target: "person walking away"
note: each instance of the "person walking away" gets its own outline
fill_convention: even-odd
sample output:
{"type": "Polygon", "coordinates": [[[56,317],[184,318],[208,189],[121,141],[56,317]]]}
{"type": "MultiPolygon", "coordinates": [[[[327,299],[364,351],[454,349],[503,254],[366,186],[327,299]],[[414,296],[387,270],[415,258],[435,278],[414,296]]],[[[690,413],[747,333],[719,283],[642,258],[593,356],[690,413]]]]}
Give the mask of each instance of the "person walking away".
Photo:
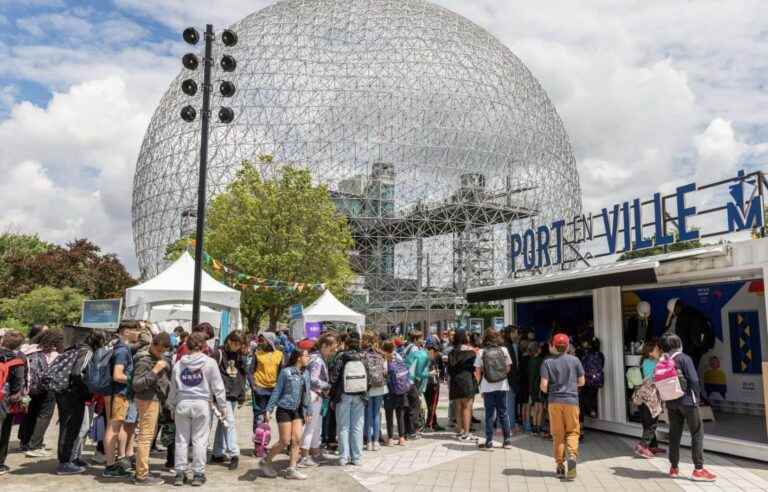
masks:
{"type": "Polygon", "coordinates": [[[519,390],[516,396],[517,402],[519,407],[522,424],[522,432],[527,433],[532,432],[530,404],[530,394],[531,392],[529,384],[528,365],[530,356],[528,352],[531,344],[527,339],[522,339],[519,344],[519,349],[521,354],[519,368],[519,390]]]}
{"type": "Polygon", "coordinates": [[[422,346],[424,339],[423,333],[419,330],[414,330],[408,334],[409,343],[405,348],[403,352],[404,359],[406,364],[409,368],[413,385],[412,389],[408,392],[408,410],[406,414],[406,425],[407,439],[415,440],[420,438],[420,431],[424,424],[421,401],[427,385],[429,377],[429,358],[427,353],[422,346]]]}
{"type": "Polygon", "coordinates": [[[162,478],[151,475],[149,464],[150,450],[157,426],[161,409],[165,405],[170,387],[170,361],[165,359],[164,353],[171,349],[170,334],[161,332],[153,336],[150,346],[138,352],[134,360],[134,372],[132,382],[132,387],[138,414],[138,434],[136,450],[136,469],[135,476],[133,481],[135,485],[157,486],[165,483],[162,478]]]}
{"type": "Polygon", "coordinates": [[[252,391],[252,402],[254,418],[253,425],[253,432],[264,419],[266,406],[277,383],[278,376],[284,360],[284,353],[275,347],[276,338],[275,333],[265,332],[258,335],[256,351],[253,352],[252,365],[248,369],[247,374],[248,382],[252,391]]]}
{"type": "Polygon", "coordinates": [[[336,338],[329,334],[325,334],[319,338],[310,354],[310,359],[306,372],[309,379],[309,418],[304,428],[301,445],[301,451],[302,457],[297,466],[301,468],[308,468],[318,466],[317,460],[322,456],[320,449],[323,419],[322,414],[322,407],[329,394],[330,386],[329,374],[326,362],[336,350],[336,338]]]}
{"type": "Polygon", "coordinates": [[[22,450],[26,450],[26,457],[41,458],[49,457],[50,453],[45,450],[44,437],[52,418],[56,402],[54,393],[43,384],[43,378],[48,368],[63,349],[63,331],[57,327],[52,329],[42,330],[31,340],[31,344],[23,347],[28,362],[29,376],[29,394],[31,399],[28,410],[20,427],[19,438],[22,450]]]}
{"type": "Polygon", "coordinates": [[[437,407],[439,402],[440,388],[440,375],[442,363],[442,347],[437,339],[433,342],[428,342],[425,348],[428,354],[429,361],[428,374],[429,374],[426,389],[424,394],[427,405],[427,418],[425,424],[426,431],[439,432],[446,430],[438,424],[437,417],[437,407]]]}
{"type": "Polygon", "coordinates": [[[364,420],[364,441],[367,451],[377,451],[381,448],[379,441],[381,434],[381,409],[384,397],[388,392],[387,378],[388,374],[387,363],[378,346],[379,342],[377,334],[367,330],[362,339],[362,348],[364,355],[364,361],[369,380],[364,420]]]}
{"type": "Polygon", "coordinates": [[[528,356],[528,369],[527,369],[529,393],[529,404],[531,420],[531,431],[534,436],[538,436],[542,433],[543,413],[543,397],[540,388],[540,380],[541,366],[544,360],[540,344],[534,342],[529,345],[528,356]]]}
{"type": "Polygon", "coordinates": [[[188,353],[177,362],[173,370],[167,405],[175,410],[174,420],[176,428],[175,437],[175,462],[176,474],[174,485],[181,486],[187,481],[188,461],[188,445],[192,443],[192,486],[201,486],[206,482],[205,471],[207,446],[211,427],[211,399],[226,420],[228,411],[224,384],[215,361],[202,352],[207,343],[206,335],[200,332],[195,332],[189,336],[187,341],[188,353]]]}
{"type": "Polygon", "coordinates": [[[104,335],[98,331],[92,331],[82,343],[77,343],[66,349],[51,363],[44,377],[44,385],[54,392],[59,416],[59,434],[57,450],[57,457],[58,463],[55,473],[59,475],[75,475],[85,472],[87,465],[84,461],[75,458],[75,450],[84,418],[86,404],[91,398],[91,393],[85,383],[84,372],[95,352],[104,346],[106,342],[104,335]]]}
{"type": "Polygon", "coordinates": [[[656,433],[658,418],[662,411],[662,402],[653,382],[653,376],[656,365],[662,354],[662,349],[658,340],[653,339],[645,342],[642,348],[641,364],[640,369],[643,383],[634,390],[633,401],[640,409],[643,430],[641,440],[634,448],[635,455],[648,459],[652,458],[658,454],[663,454],[664,450],[659,447],[656,433]]]}
{"type": "Polygon", "coordinates": [[[554,456],[557,467],[557,476],[569,480],[575,480],[577,473],[576,466],[578,455],[579,437],[580,433],[579,414],[578,388],[585,384],[585,375],[581,362],[574,356],[566,353],[570,344],[569,337],[561,333],[554,336],[550,348],[550,353],[554,356],[544,361],[541,368],[541,381],[540,386],[541,392],[547,394],[550,429],[553,440],[554,456]]]}
{"type": "Polygon", "coordinates": [[[518,423],[517,400],[517,396],[520,390],[520,358],[521,356],[519,344],[519,335],[518,330],[515,326],[509,325],[504,329],[504,341],[512,363],[508,375],[509,390],[506,395],[507,399],[507,413],[510,424],[510,428],[513,434],[518,434],[521,429],[518,423]]]}
{"type": "Polygon", "coordinates": [[[583,388],[580,400],[584,414],[593,418],[597,418],[598,396],[599,390],[604,386],[604,368],[605,358],[600,349],[600,342],[598,338],[594,338],[589,341],[588,348],[583,358],[582,362],[585,372],[585,384],[583,388]]]}
{"type": "Polygon", "coordinates": [[[304,371],[310,361],[309,350],[294,349],[285,368],[280,371],[276,387],[266,407],[265,418],[269,420],[269,414],[276,409],[275,416],[278,425],[279,439],[270,449],[266,457],[261,460],[260,469],[263,475],[268,478],[277,478],[277,472],[274,467],[273,458],[290,446],[289,465],[285,472],[285,479],[304,480],[308,477],[296,469],[299,457],[299,449],[305,418],[311,426],[310,392],[311,393],[309,377],[305,376],[304,371]]]}
{"type": "MultiPolygon", "coordinates": [[[[118,329],[118,338],[112,345],[110,358],[108,362],[111,374],[111,382],[106,390],[105,399],[106,424],[104,442],[106,465],[101,478],[112,479],[119,479],[129,477],[130,464],[118,459],[119,436],[128,414],[130,403],[128,396],[128,381],[133,369],[133,358],[128,344],[135,342],[139,336],[134,325],[123,323],[118,329]]],[[[93,363],[99,363],[95,359],[93,363]]]]}
{"type": "Polygon", "coordinates": [[[509,388],[508,375],[512,362],[506,347],[503,346],[503,338],[499,333],[490,329],[486,333],[483,346],[474,364],[477,379],[481,380],[480,391],[483,397],[485,412],[485,442],[481,447],[487,449],[493,449],[493,437],[496,419],[500,422],[502,426],[504,440],[503,445],[505,449],[511,448],[511,431],[506,407],[509,388]]]}
{"type": "Polygon", "coordinates": [[[691,357],[684,353],[680,337],[671,333],[666,333],[661,340],[662,349],[666,352],[656,366],[660,366],[666,357],[672,360],[676,366],[683,393],[679,399],[665,401],[669,420],[669,444],[670,476],[674,478],[679,477],[679,460],[680,444],[684,424],[687,424],[691,437],[691,454],[695,468],[691,480],[711,482],[716,480],[717,476],[704,467],[703,448],[703,424],[699,410],[700,392],[700,382],[696,368],[691,357]]]}
{"type": "Polygon", "coordinates": [[[368,374],[363,360],[364,356],[360,351],[360,333],[353,332],[348,335],[346,343],[346,349],[337,359],[331,371],[331,378],[333,401],[335,405],[340,466],[351,464],[357,466],[361,465],[362,456],[365,401],[368,388],[368,374]]]}
{"type": "Polygon", "coordinates": [[[477,381],[475,377],[475,362],[477,355],[472,347],[468,345],[468,338],[465,330],[457,330],[452,341],[453,348],[448,356],[449,392],[449,399],[455,403],[457,430],[456,437],[462,441],[476,440],[470,433],[472,414],[472,402],[477,389],[477,381]]]}
{"type": "Polygon", "coordinates": [[[398,434],[398,444],[404,446],[406,442],[405,437],[405,414],[408,404],[408,399],[407,395],[412,385],[410,378],[410,371],[400,356],[396,353],[394,342],[385,340],[382,344],[382,351],[387,364],[387,379],[388,391],[384,398],[384,402],[387,431],[387,438],[384,446],[390,446],[394,438],[394,420],[397,424],[398,434]]]}
{"type": "Polygon", "coordinates": [[[233,470],[238,469],[240,452],[237,442],[236,413],[237,407],[245,401],[246,367],[244,352],[245,348],[245,339],[241,331],[233,331],[226,338],[222,347],[215,350],[212,357],[217,363],[225,388],[228,409],[226,422],[219,421],[215,432],[212,462],[217,463],[224,463],[229,460],[228,469],[233,470]]]}
{"type": "Polygon", "coordinates": [[[18,409],[23,403],[23,399],[26,395],[27,361],[23,354],[19,351],[25,339],[21,333],[15,330],[7,330],[0,346],[0,476],[9,473],[9,467],[5,464],[7,456],[14,417],[14,408],[18,409]]]}

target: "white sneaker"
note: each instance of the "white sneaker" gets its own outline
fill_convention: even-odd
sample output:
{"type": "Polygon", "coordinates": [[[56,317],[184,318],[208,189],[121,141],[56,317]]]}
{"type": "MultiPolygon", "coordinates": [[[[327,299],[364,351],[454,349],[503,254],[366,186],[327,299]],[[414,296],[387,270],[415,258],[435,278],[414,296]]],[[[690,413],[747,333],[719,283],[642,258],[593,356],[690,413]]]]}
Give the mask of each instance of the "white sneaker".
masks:
{"type": "Polygon", "coordinates": [[[51,453],[41,448],[42,449],[31,450],[26,452],[25,455],[26,457],[35,458],[46,458],[51,456],[51,453]]]}
{"type": "Polygon", "coordinates": [[[310,468],[319,466],[319,465],[311,456],[307,456],[303,458],[302,458],[297,465],[300,468],[310,468]]]}
{"type": "Polygon", "coordinates": [[[262,459],[259,466],[261,473],[267,478],[277,478],[277,472],[274,467],[272,463],[267,461],[266,459],[262,459]]]}
{"type": "Polygon", "coordinates": [[[92,462],[96,464],[105,464],[106,462],[106,458],[104,454],[100,452],[97,451],[91,459],[92,462]]]}
{"type": "Polygon", "coordinates": [[[306,480],[308,477],[292,467],[290,467],[286,469],[285,474],[285,478],[291,480],[306,480]]]}
{"type": "Polygon", "coordinates": [[[381,446],[379,442],[377,441],[373,443],[373,451],[379,451],[381,446]]]}
{"type": "Polygon", "coordinates": [[[374,444],[370,442],[366,445],[366,451],[368,451],[370,452],[374,450],[374,444]]]}

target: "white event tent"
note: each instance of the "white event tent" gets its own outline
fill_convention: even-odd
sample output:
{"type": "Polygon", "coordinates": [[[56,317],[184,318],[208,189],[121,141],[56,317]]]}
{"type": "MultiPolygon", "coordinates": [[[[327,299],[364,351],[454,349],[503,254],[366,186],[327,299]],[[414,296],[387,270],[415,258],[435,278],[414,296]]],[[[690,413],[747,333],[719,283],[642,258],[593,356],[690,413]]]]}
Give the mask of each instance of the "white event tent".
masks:
{"type": "Polygon", "coordinates": [[[303,329],[306,322],[321,322],[326,321],[351,323],[356,325],[358,332],[362,333],[362,330],[365,324],[365,316],[351,309],[339,301],[329,290],[325,290],[319,298],[303,311],[303,314],[298,325],[302,330],[302,334],[293,333],[294,338],[303,336],[303,329]]]}
{"type": "MultiPolygon", "coordinates": [[[[194,261],[187,251],[182,256],[162,272],[150,280],[126,290],[124,319],[148,320],[157,322],[166,320],[165,316],[172,316],[180,320],[191,319],[191,305],[193,296],[194,274],[194,261]]],[[[240,309],[241,293],[217,281],[203,270],[201,286],[201,322],[216,319],[217,323],[210,323],[219,330],[222,318],[229,320],[228,330],[240,329],[242,325],[240,309]]]]}

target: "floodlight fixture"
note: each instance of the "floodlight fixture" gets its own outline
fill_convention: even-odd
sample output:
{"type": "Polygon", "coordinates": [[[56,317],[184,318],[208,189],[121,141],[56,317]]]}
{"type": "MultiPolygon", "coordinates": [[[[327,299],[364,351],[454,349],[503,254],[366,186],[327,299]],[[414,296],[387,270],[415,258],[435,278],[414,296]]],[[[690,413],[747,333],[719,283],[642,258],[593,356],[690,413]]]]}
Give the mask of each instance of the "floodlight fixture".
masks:
{"type": "Polygon", "coordinates": [[[200,36],[197,30],[192,27],[187,27],[183,32],[183,37],[184,41],[191,45],[195,45],[199,42],[200,36]]]}
{"type": "Polygon", "coordinates": [[[186,53],[182,58],[182,62],[183,66],[189,70],[193,70],[193,71],[197,69],[199,65],[199,59],[195,54],[191,53],[186,53]]]}
{"type": "Polygon", "coordinates": [[[233,30],[225,29],[222,33],[221,38],[224,45],[228,47],[232,47],[236,45],[238,41],[237,35],[233,30]]]}
{"type": "Polygon", "coordinates": [[[181,117],[185,122],[189,123],[193,122],[196,118],[197,112],[193,106],[189,105],[183,107],[181,111],[181,117]]]}
{"type": "Polygon", "coordinates": [[[232,82],[228,81],[222,81],[220,85],[220,93],[222,97],[231,97],[235,94],[236,90],[235,86],[232,82]]]}
{"type": "Polygon", "coordinates": [[[184,93],[189,96],[193,96],[197,93],[198,89],[198,83],[191,79],[187,79],[182,82],[181,88],[184,93]]]}
{"type": "Polygon", "coordinates": [[[222,123],[227,124],[231,123],[234,119],[234,111],[229,107],[221,107],[218,114],[219,120],[222,123]]]}
{"type": "Polygon", "coordinates": [[[220,65],[221,69],[225,72],[232,72],[236,69],[237,63],[235,59],[230,55],[224,55],[221,59],[220,65]]]}

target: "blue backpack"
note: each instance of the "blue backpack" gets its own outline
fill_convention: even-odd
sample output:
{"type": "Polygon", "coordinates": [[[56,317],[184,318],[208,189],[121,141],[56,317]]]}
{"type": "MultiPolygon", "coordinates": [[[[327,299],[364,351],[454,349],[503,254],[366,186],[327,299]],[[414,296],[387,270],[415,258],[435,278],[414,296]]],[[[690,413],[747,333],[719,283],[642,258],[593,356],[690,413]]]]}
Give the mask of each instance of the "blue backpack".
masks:
{"type": "Polygon", "coordinates": [[[110,345],[97,350],[88,364],[85,373],[85,382],[90,392],[97,395],[108,396],[112,395],[114,386],[112,377],[113,359],[115,351],[114,346],[110,345]]]}
{"type": "Polygon", "coordinates": [[[601,388],[604,384],[604,373],[603,366],[604,360],[602,354],[595,352],[590,352],[584,357],[583,366],[585,374],[586,386],[601,388]]]}
{"type": "Polygon", "coordinates": [[[395,358],[388,363],[388,383],[390,392],[396,395],[404,395],[410,390],[412,385],[409,367],[400,359],[395,358]]]}

